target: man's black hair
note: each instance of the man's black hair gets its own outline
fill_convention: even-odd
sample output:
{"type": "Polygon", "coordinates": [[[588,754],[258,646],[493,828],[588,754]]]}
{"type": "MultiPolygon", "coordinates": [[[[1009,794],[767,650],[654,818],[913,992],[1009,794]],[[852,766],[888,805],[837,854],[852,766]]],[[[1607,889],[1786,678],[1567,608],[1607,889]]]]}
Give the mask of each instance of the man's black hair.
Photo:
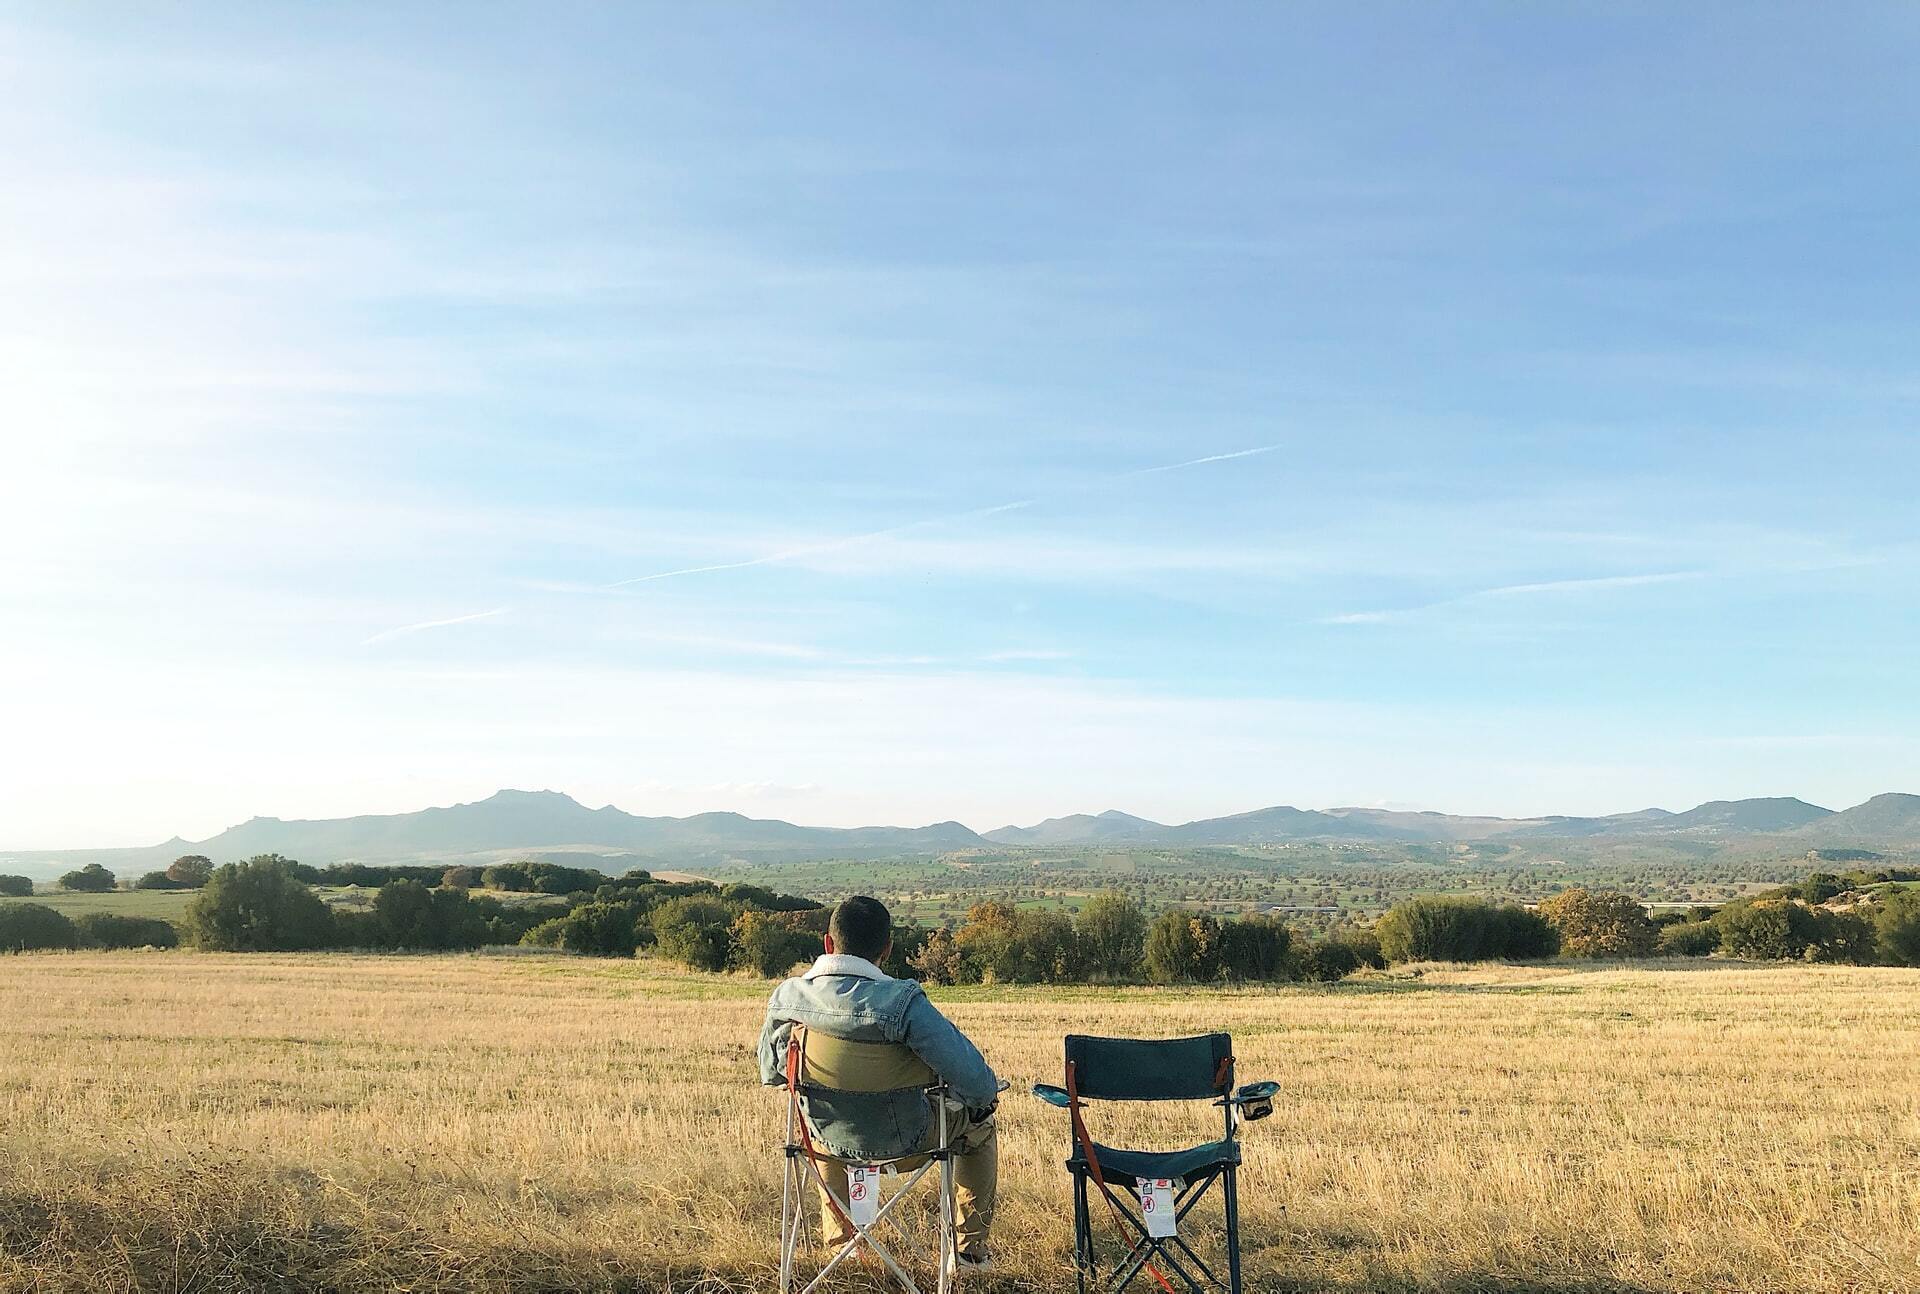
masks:
{"type": "Polygon", "coordinates": [[[877,961],[886,948],[891,936],[891,920],[889,911],[879,900],[866,896],[853,896],[837,905],[831,916],[829,930],[838,953],[877,961]]]}

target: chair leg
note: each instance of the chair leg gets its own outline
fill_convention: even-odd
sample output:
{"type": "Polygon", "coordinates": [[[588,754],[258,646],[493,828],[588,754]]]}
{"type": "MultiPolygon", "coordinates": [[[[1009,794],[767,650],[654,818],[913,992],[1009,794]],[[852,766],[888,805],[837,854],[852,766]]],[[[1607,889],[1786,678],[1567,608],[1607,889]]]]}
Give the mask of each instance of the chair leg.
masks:
{"type": "Polygon", "coordinates": [[[781,1262],[779,1280],[779,1294],[791,1294],[802,1213],[805,1206],[804,1176],[797,1171],[798,1160],[789,1155],[786,1163],[783,1181],[783,1194],[781,1218],[781,1262]]]}
{"type": "Polygon", "coordinates": [[[1225,1169],[1223,1186],[1227,1233],[1226,1239],[1228,1259],[1230,1294],[1242,1294],[1242,1284],[1237,1187],[1237,1174],[1234,1167],[1230,1166],[1225,1169]]]}
{"type": "Polygon", "coordinates": [[[1093,1271],[1093,1256],[1088,1194],[1088,1177],[1082,1173],[1075,1173],[1075,1257],[1076,1279],[1078,1294],[1086,1294],[1088,1280],[1093,1271]]]}

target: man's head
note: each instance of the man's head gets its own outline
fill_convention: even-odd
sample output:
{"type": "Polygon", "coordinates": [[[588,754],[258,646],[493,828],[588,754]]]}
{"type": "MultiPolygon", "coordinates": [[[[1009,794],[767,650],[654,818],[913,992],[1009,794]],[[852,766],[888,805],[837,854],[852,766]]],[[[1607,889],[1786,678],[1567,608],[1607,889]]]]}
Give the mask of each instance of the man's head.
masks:
{"type": "Polygon", "coordinates": [[[826,952],[859,957],[877,963],[883,960],[891,944],[891,919],[887,908],[879,900],[866,896],[854,896],[843,901],[833,910],[825,942],[826,952]]]}

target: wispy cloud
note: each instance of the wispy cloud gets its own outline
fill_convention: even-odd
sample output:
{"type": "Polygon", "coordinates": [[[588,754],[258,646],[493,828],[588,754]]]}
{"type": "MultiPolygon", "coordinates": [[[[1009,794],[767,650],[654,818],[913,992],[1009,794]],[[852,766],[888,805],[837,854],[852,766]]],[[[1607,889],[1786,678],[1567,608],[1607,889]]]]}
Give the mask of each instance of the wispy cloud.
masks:
{"type": "Polygon", "coordinates": [[[1321,618],[1320,623],[1342,625],[1389,623],[1403,621],[1440,609],[1485,601],[1565,593],[1581,593],[1706,579],[1713,573],[1702,570],[1689,570],[1578,578],[1512,584],[1482,589],[1458,596],[1410,607],[1346,613],[1321,618]]]}
{"type": "Polygon", "coordinates": [[[420,632],[498,617],[509,611],[511,607],[501,606],[486,611],[442,619],[425,621],[399,626],[376,633],[363,640],[361,646],[368,646],[420,632]]]}
{"type": "Polygon", "coordinates": [[[1032,506],[1037,500],[1026,499],[920,520],[882,529],[797,547],[749,559],[681,568],[610,582],[600,587],[608,590],[686,576],[748,568],[787,562],[842,550],[921,529],[1004,513],[1032,506]]]}
{"type": "Polygon", "coordinates": [[[1117,481],[1272,453],[1282,446],[1266,445],[1104,475],[1053,495],[1026,498],[913,521],[873,531],[850,535],[742,560],[678,568],[610,582],[601,587],[610,590],[676,578],[777,564],[839,551],[933,527],[959,523],[1030,508],[1054,498],[1080,493],[1117,481]]]}

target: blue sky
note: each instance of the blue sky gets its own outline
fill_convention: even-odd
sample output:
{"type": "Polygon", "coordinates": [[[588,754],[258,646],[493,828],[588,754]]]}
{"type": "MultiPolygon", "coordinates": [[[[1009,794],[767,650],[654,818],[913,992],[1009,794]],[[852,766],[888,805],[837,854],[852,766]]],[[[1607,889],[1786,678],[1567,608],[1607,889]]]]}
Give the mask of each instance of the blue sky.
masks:
{"type": "Polygon", "coordinates": [[[63,846],[202,836],[247,816],[395,811],[541,785],[645,813],[727,808],[818,823],[960,819],[978,827],[1109,806],[1176,820],[1274,803],[1407,805],[1472,812],[1603,812],[1751,794],[1796,794],[1837,806],[1920,783],[1917,278],[1920,12],[1905,6],[1220,6],[1207,11],[1139,6],[50,6],[0,4],[0,543],[1,845],[63,846]]]}

